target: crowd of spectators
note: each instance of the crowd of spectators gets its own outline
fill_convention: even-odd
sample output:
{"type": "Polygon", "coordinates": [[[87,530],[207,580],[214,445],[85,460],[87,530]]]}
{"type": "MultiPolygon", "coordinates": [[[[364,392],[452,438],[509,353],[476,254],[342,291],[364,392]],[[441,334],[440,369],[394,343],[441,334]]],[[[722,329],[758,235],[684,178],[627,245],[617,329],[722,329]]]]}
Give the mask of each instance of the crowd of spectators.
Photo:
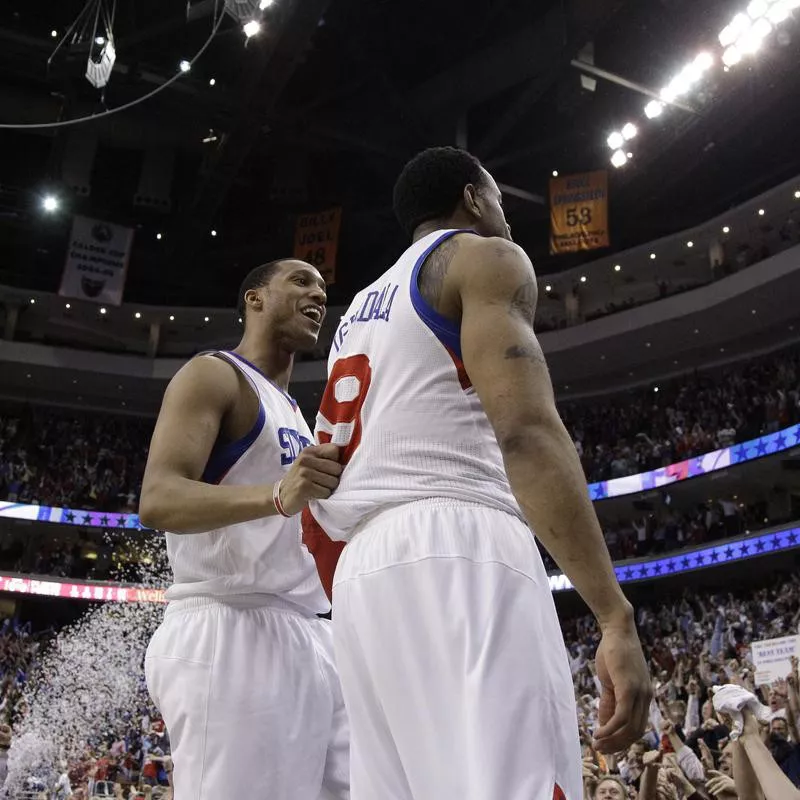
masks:
{"type": "Polygon", "coordinates": [[[747,800],[766,796],[767,800],[795,800],[800,794],[792,794],[792,785],[800,788],[800,704],[798,663],[795,657],[787,675],[767,685],[758,686],[750,646],[752,642],[797,634],[800,623],[800,580],[796,576],[772,588],[739,594],[713,595],[688,590],[672,604],[638,608],[637,622],[651,673],[655,698],[651,708],[649,728],[643,739],[624,752],[604,757],[592,747],[592,734],[597,725],[599,683],[592,658],[600,636],[592,617],[572,619],[563,624],[571,660],[584,759],[585,800],[677,800],[711,797],[721,800],[747,800]],[[736,714],[716,711],[711,687],[732,684],[755,695],[767,708],[762,724],[747,715],[743,735],[739,739],[736,714]],[[778,781],[778,792],[761,794],[753,787],[754,774],[734,769],[735,760],[759,760],[753,751],[769,752],[775,766],[772,776],[756,775],[766,790],[765,781],[778,781]],[[782,782],[775,771],[784,773],[791,782],[782,782]]]}
{"type": "MultiPolygon", "coordinates": [[[[596,399],[561,403],[561,413],[574,439],[589,482],[621,477],[661,467],[795,424],[800,418],[800,350],[791,349],[719,370],[685,375],[654,386],[596,399]]],[[[114,512],[135,511],[152,427],[152,420],[62,409],[19,406],[0,410],[0,500],[114,512]]]]}
{"type": "Polygon", "coordinates": [[[100,413],[31,406],[0,410],[0,499],[24,503],[93,509],[115,512],[132,511],[136,507],[152,425],[151,421],[130,417],[118,417],[100,413]]]}
{"type": "Polygon", "coordinates": [[[661,383],[656,387],[640,388],[612,398],[600,398],[598,402],[561,403],[562,416],[573,437],[589,482],[621,477],[665,466],[796,424],[800,419],[800,352],[791,349],[715,371],[693,373],[661,383]]]}
{"type": "MultiPolygon", "coordinates": [[[[593,617],[577,617],[561,620],[572,669],[584,763],[585,800],[687,800],[694,797],[721,800],[749,800],[763,796],[736,782],[751,780],[735,769],[738,748],[768,753],[778,775],[765,780],[781,780],[781,774],[789,777],[782,794],[766,794],[766,800],[794,800],[790,786],[800,787],[800,700],[797,658],[786,676],[767,685],[757,685],[750,643],[798,633],[800,622],[800,578],[792,575],[769,588],[714,595],[698,589],[685,591],[672,602],[637,609],[637,621],[653,683],[654,694],[649,727],[643,738],[624,752],[604,756],[595,750],[591,740],[598,723],[599,684],[593,659],[600,635],[593,617]],[[730,683],[754,694],[770,711],[761,724],[748,717],[741,736],[737,741],[736,715],[714,710],[712,687],[730,683]]],[[[96,794],[140,800],[171,797],[171,766],[168,734],[161,719],[148,707],[120,720],[115,732],[91,737],[83,757],[63,767],[60,782],[65,797],[83,800],[96,794]]],[[[5,622],[0,637],[4,669],[0,743],[0,762],[24,706],[14,700],[48,635],[33,635],[28,627],[5,622]]]]}

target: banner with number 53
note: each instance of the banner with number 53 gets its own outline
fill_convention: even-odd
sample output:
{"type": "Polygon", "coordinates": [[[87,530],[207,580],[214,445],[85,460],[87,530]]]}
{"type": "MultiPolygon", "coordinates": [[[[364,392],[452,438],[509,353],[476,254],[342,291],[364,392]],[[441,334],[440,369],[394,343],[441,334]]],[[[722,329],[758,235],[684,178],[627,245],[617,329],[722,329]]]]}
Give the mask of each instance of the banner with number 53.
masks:
{"type": "Polygon", "coordinates": [[[608,180],[606,171],[596,171],[551,179],[550,184],[551,230],[550,249],[551,254],[570,253],[606,247],[610,245],[608,226],[608,180]]]}

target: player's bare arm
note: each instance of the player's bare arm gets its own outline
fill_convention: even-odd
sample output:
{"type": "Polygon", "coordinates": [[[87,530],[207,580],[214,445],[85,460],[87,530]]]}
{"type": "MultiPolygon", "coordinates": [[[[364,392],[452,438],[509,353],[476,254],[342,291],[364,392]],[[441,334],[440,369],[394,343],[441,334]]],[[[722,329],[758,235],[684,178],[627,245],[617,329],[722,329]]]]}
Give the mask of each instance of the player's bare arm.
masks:
{"type": "Polygon", "coordinates": [[[496,434],[502,452],[510,485],[531,527],[598,619],[604,638],[597,657],[599,677],[605,686],[597,741],[604,751],[616,751],[642,734],[645,726],[650,699],[650,680],[638,640],[631,607],[619,587],[597,517],[589,499],[585,479],[575,447],[557,411],[549,370],[532,326],[538,297],[534,270],[526,254],[514,244],[501,239],[461,236],[443,283],[440,307],[460,305],[462,357],[467,371],[496,434]]]}
{"type": "MultiPolygon", "coordinates": [[[[192,360],[177,373],[166,391],[154,432],[144,476],[140,502],[140,518],[147,527],[183,534],[198,533],[277,514],[272,497],[273,485],[237,486],[212,485],[202,481],[202,475],[226,417],[238,402],[242,390],[235,370],[217,357],[201,357],[192,360]]],[[[337,486],[342,467],[338,462],[338,448],[332,445],[307,447],[298,457],[281,483],[280,497],[286,514],[297,514],[311,498],[327,498],[337,486]]]]}

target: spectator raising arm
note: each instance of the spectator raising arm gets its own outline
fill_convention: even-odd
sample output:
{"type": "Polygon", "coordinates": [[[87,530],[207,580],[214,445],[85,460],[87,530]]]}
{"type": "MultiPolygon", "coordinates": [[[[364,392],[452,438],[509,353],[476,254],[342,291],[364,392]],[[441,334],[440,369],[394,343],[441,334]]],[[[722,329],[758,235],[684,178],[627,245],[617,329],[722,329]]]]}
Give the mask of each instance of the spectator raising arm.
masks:
{"type": "Polygon", "coordinates": [[[777,764],[761,738],[758,722],[750,709],[744,709],[743,713],[744,723],[743,735],[739,739],[742,749],[762,791],[765,800],[800,800],[800,791],[795,787],[777,764]]]}

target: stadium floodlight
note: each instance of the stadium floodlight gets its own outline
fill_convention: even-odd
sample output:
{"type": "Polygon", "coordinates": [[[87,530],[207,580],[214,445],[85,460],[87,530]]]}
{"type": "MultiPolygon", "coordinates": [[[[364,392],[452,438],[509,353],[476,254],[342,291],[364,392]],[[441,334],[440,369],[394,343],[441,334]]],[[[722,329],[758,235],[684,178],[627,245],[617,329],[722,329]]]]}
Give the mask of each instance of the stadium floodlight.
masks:
{"type": "Polygon", "coordinates": [[[742,53],[736,45],[732,45],[723,52],[722,60],[725,66],[730,67],[739,63],[742,59],[742,53]]]}
{"type": "Polygon", "coordinates": [[[611,164],[616,168],[620,168],[624,166],[627,162],[628,158],[625,152],[618,149],[613,154],[611,158],[611,164]]]}
{"type": "Polygon", "coordinates": [[[59,205],[59,201],[57,197],[53,195],[48,195],[43,198],[42,202],[42,206],[45,211],[49,213],[53,213],[58,209],[59,205]]]}
{"type": "Polygon", "coordinates": [[[191,63],[187,60],[180,60],[179,67],[180,71],[183,73],[190,71],[191,67],[191,63]]]}
{"type": "Polygon", "coordinates": [[[766,18],[772,23],[777,25],[787,20],[791,16],[792,5],[784,0],[780,0],[777,2],[773,3],[766,14],[766,18]]]}
{"type": "Polygon", "coordinates": [[[645,107],[644,112],[648,119],[654,119],[661,115],[664,109],[664,104],[657,100],[650,100],[645,107]]]}
{"type": "Polygon", "coordinates": [[[273,0],[260,0],[259,4],[259,8],[260,10],[264,10],[273,4],[273,0]]]}
{"type": "Polygon", "coordinates": [[[747,7],[747,12],[750,17],[755,20],[765,15],[769,7],[767,0],[751,0],[747,7]]]}
{"type": "Polygon", "coordinates": [[[621,133],[623,137],[626,141],[633,139],[637,135],[638,131],[637,127],[633,123],[629,122],[622,127],[621,133]]]}
{"type": "Polygon", "coordinates": [[[261,30],[261,23],[256,20],[251,20],[243,25],[243,31],[248,39],[258,34],[261,30]]]}
{"type": "Polygon", "coordinates": [[[754,24],[752,30],[754,35],[758,36],[760,39],[764,39],[771,34],[774,28],[771,22],[765,18],[759,18],[754,24]]]}
{"type": "Polygon", "coordinates": [[[695,66],[703,73],[713,66],[714,62],[714,56],[705,50],[697,55],[694,61],[695,66]]]}
{"type": "Polygon", "coordinates": [[[623,146],[625,139],[622,133],[618,131],[614,131],[608,136],[607,141],[608,147],[613,150],[617,150],[623,146]]]}
{"type": "Polygon", "coordinates": [[[732,20],[720,33],[718,38],[720,43],[723,47],[727,47],[731,45],[746,31],[751,27],[751,18],[746,14],[739,13],[732,20]]]}
{"type": "Polygon", "coordinates": [[[756,21],[754,25],[737,39],[736,46],[742,54],[752,55],[758,51],[762,45],[766,37],[772,32],[773,28],[772,24],[765,18],[761,18],[756,21]]]}

